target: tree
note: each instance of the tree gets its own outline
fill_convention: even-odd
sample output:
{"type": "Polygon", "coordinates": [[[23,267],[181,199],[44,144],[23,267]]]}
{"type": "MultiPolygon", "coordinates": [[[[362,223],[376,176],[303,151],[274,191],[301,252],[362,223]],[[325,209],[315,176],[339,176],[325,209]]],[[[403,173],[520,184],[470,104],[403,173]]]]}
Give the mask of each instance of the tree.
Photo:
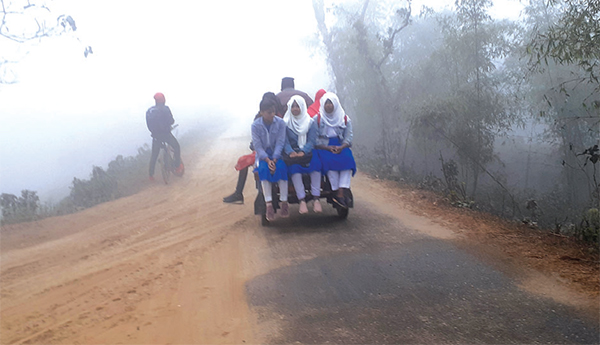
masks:
{"type": "Polygon", "coordinates": [[[0,205],[2,209],[2,222],[9,223],[32,220],[36,219],[39,206],[39,197],[37,196],[37,192],[28,190],[22,190],[20,198],[12,194],[2,193],[0,196],[0,205]]]}
{"type": "MultiPolygon", "coordinates": [[[[77,28],[75,21],[70,15],[64,14],[57,15],[53,14],[46,1],[40,0],[0,0],[0,44],[2,47],[0,57],[0,84],[7,84],[16,82],[16,77],[12,71],[11,67],[21,59],[23,55],[27,53],[29,46],[49,37],[75,32],[77,28]]],[[[83,50],[86,57],[92,52],[92,47],[88,46],[83,50]]]]}
{"type": "Polygon", "coordinates": [[[3,220],[10,219],[14,215],[15,215],[17,211],[18,199],[16,195],[5,193],[0,194],[0,205],[2,209],[2,216],[3,220]]]}
{"type": "Polygon", "coordinates": [[[37,213],[39,205],[39,197],[35,191],[25,190],[21,190],[21,196],[18,201],[19,208],[23,214],[24,214],[29,218],[34,217],[37,213]]]}
{"type": "Polygon", "coordinates": [[[530,43],[532,37],[558,37],[556,29],[567,14],[588,13],[581,28],[572,25],[570,29],[590,32],[581,42],[597,41],[597,0],[587,2],[572,0],[530,0],[520,21],[494,20],[487,14],[492,0],[457,0],[454,11],[448,10],[438,13],[425,9],[413,17],[411,7],[392,0],[360,0],[327,6],[324,0],[313,0],[315,14],[337,91],[355,123],[355,151],[364,169],[385,178],[399,179],[435,189],[434,183],[420,183],[444,177],[449,191],[455,195],[461,205],[475,205],[480,209],[502,215],[523,216],[520,208],[536,204],[540,225],[547,227],[568,221],[576,224],[591,203],[597,208],[600,192],[600,150],[600,118],[594,102],[598,94],[596,79],[599,60],[594,50],[600,46],[595,43],[579,51],[571,50],[571,57],[580,60],[555,59],[552,54],[535,56],[539,63],[532,69],[526,54],[534,51],[530,43]],[[573,88],[567,88],[567,83],[577,77],[584,77],[573,88]],[[518,189],[520,176],[524,178],[527,190],[518,189]],[[586,11],[577,12],[568,4],[575,4],[586,11]],[[543,138],[531,145],[534,137],[543,138]],[[554,27],[555,36],[548,35],[554,27]]]}
{"type": "Polygon", "coordinates": [[[530,74],[528,80],[530,86],[528,92],[531,111],[535,118],[546,123],[548,127],[547,140],[554,142],[557,146],[562,168],[563,180],[561,184],[567,205],[574,210],[585,206],[598,206],[598,180],[600,176],[595,163],[589,164],[581,159],[581,152],[588,152],[591,147],[599,144],[600,130],[600,83],[598,79],[600,56],[600,23],[600,1],[554,0],[531,0],[526,9],[526,27],[529,39],[524,49],[529,59],[530,74]],[[587,199],[584,195],[592,196],[587,199]]]}
{"type": "Polygon", "coordinates": [[[456,0],[456,14],[443,16],[440,23],[443,34],[443,46],[431,56],[431,64],[438,72],[438,81],[442,86],[442,92],[420,109],[417,123],[422,134],[432,137],[439,136],[448,141],[455,147],[462,166],[468,168],[466,178],[471,181],[470,195],[473,199],[477,191],[479,176],[494,158],[494,144],[496,136],[499,132],[508,130],[515,120],[515,114],[506,110],[506,94],[499,89],[500,79],[496,72],[498,62],[503,60],[510,52],[515,28],[508,23],[493,21],[487,12],[492,2],[488,0],[456,0]]]}
{"type": "Polygon", "coordinates": [[[558,89],[567,94],[567,87],[575,88],[582,83],[589,83],[593,85],[593,91],[584,101],[583,105],[587,108],[589,100],[594,108],[600,108],[600,100],[597,95],[600,90],[600,0],[548,0],[543,6],[550,7],[558,7],[562,14],[558,18],[557,22],[546,28],[540,28],[535,32],[528,47],[528,52],[530,56],[530,62],[533,68],[543,69],[544,66],[548,66],[550,60],[562,65],[576,65],[580,70],[567,80],[559,82],[558,89]]]}
{"type": "Polygon", "coordinates": [[[335,80],[336,90],[344,100],[350,101],[350,107],[363,128],[378,126],[381,134],[381,152],[385,165],[390,165],[392,161],[390,153],[394,150],[391,141],[395,108],[393,83],[390,82],[388,70],[391,58],[397,50],[395,46],[399,35],[411,22],[411,0],[406,1],[406,7],[399,6],[395,3],[390,6],[383,2],[373,2],[366,0],[362,3],[352,4],[342,7],[335,7],[337,18],[337,24],[328,28],[326,24],[325,7],[323,0],[314,0],[313,5],[318,26],[335,80]],[[373,23],[383,23],[381,27],[373,23]],[[363,97],[355,97],[359,94],[363,97]],[[377,121],[373,121],[375,115],[377,121]]]}

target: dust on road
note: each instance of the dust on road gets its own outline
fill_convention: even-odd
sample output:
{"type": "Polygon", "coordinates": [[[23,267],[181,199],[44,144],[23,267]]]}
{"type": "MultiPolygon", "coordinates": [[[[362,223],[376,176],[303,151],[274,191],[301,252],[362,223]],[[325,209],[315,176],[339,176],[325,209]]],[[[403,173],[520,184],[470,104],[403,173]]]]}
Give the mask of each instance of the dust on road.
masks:
{"type": "MultiPolygon", "coordinates": [[[[157,183],[138,194],[94,207],[76,214],[3,227],[1,235],[1,297],[0,344],[47,344],[58,343],[89,344],[146,343],[226,344],[259,343],[265,340],[265,324],[258,328],[255,314],[249,308],[246,293],[246,283],[256,277],[291,263],[271,257],[264,231],[254,214],[251,201],[255,194],[250,177],[246,187],[246,205],[231,205],[222,203],[222,198],[233,190],[237,176],[232,167],[236,159],[248,144],[247,128],[231,128],[209,147],[183,149],[188,165],[183,178],[168,186],[157,183]]],[[[384,185],[359,173],[353,182],[354,194],[360,196],[361,202],[378,205],[377,211],[400,220],[415,231],[444,240],[452,240],[458,236],[455,232],[425,216],[414,214],[384,185]]],[[[581,303],[588,306],[590,300],[584,298],[581,303]]]]}

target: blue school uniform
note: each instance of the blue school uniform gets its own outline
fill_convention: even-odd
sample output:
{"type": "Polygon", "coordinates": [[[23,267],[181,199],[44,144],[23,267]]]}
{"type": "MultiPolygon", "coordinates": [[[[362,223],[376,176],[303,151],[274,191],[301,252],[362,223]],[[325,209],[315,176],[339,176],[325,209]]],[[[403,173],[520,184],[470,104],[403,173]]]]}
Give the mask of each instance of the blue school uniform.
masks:
{"type": "Polygon", "coordinates": [[[259,179],[262,181],[276,182],[280,180],[288,180],[287,167],[281,158],[285,143],[286,133],[286,126],[284,121],[278,117],[274,117],[273,122],[269,125],[265,124],[262,117],[255,120],[252,125],[252,140],[259,164],[254,171],[258,171],[259,179]],[[269,169],[268,164],[265,160],[268,156],[271,160],[276,159],[276,169],[273,174],[269,169]]]}
{"type": "Polygon", "coordinates": [[[302,151],[306,154],[312,154],[312,158],[309,164],[305,165],[296,164],[288,165],[288,175],[292,175],[298,173],[304,174],[305,173],[309,173],[315,171],[320,171],[322,168],[321,161],[318,154],[315,152],[314,148],[317,136],[317,125],[316,121],[312,121],[311,125],[307,134],[307,139],[305,144],[302,149],[299,148],[298,139],[298,135],[293,130],[288,127],[286,133],[286,144],[284,147],[284,152],[289,155],[293,152],[298,152],[302,151]]]}
{"type": "MultiPolygon", "coordinates": [[[[347,119],[344,127],[329,127],[322,121],[318,121],[317,141],[317,145],[339,146],[343,143],[352,144],[353,133],[351,121],[347,119]],[[332,131],[335,135],[330,137],[332,131]]],[[[325,174],[330,170],[335,171],[352,170],[353,176],[356,172],[356,164],[352,152],[348,146],[342,150],[339,154],[335,154],[327,150],[316,150],[320,158],[322,166],[322,173],[325,174]]]]}

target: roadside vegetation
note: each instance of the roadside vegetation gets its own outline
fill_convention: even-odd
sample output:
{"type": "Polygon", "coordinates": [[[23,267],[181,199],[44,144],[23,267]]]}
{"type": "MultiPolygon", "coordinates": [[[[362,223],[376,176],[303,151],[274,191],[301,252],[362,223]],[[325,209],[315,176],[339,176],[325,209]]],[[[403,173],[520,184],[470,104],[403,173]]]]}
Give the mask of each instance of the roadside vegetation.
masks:
{"type": "Polygon", "coordinates": [[[410,1],[362,0],[335,5],[323,0],[314,0],[313,5],[320,35],[319,45],[327,57],[334,80],[333,86],[355,125],[355,153],[362,169],[378,177],[407,183],[444,194],[454,206],[482,211],[591,243],[598,243],[600,227],[599,207],[600,203],[600,80],[600,0],[531,0],[524,3],[524,9],[518,19],[494,19],[490,13],[492,0],[457,0],[453,10],[437,12],[430,8],[414,9],[410,1]]]}
{"type": "MultiPolygon", "coordinates": [[[[138,149],[137,155],[125,157],[120,154],[105,167],[93,166],[88,180],[74,177],[70,187],[70,194],[56,203],[41,203],[36,191],[23,190],[21,196],[5,193],[0,194],[0,205],[2,212],[1,224],[10,224],[28,221],[38,220],[49,217],[73,213],[99,204],[135,194],[139,192],[148,185],[148,169],[151,152],[149,144],[145,144],[138,149]]],[[[179,141],[184,150],[183,157],[185,157],[185,149],[193,146],[199,136],[199,130],[193,130],[185,133],[179,141]]],[[[209,135],[214,135],[215,131],[202,132],[202,137],[209,135]]],[[[157,172],[160,173],[157,163],[157,172]]]]}
{"type": "Polygon", "coordinates": [[[2,193],[0,199],[2,210],[2,224],[8,224],[26,221],[36,220],[52,216],[68,214],[91,207],[98,204],[137,193],[143,188],[146,181],[150,151],[148,144],[138,149],[137,155],[128,157],[118,156],[105,167],[93,166],[89,179],[73,178],[70,188],[70,194],[56,204],[48,203],[40,204],[39,198],[36,191],[23,190],[22,195],[18,197],[12,194],[2,193]]]}

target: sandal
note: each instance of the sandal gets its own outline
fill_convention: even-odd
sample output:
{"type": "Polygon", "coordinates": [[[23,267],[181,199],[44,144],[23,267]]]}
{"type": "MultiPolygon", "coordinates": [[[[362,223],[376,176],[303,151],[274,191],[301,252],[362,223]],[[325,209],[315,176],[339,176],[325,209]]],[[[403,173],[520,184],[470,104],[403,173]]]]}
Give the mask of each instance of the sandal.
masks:
{"type": "Polygon", "coordinates": [[[280,214],[282,218],[286,218],[289,217],[289,205],[287,201],[283,202],[281,202],[280,211],[281,209],[281,214],[280,214]]]}
{"type": "Polygon", "coordinates": [[[335,204],[342,208],[347,209],[348,207],[345,201],[344,197],[342,197],[334,196],[333,199],[334,204],[335,204]]]}
{"type": "Polygon", "coordinates": [[[267,203],[266,208],[266,219],[269,221],[273,221],[275,218],[275,211],[272,205],[272,203],[267,203]]]}

